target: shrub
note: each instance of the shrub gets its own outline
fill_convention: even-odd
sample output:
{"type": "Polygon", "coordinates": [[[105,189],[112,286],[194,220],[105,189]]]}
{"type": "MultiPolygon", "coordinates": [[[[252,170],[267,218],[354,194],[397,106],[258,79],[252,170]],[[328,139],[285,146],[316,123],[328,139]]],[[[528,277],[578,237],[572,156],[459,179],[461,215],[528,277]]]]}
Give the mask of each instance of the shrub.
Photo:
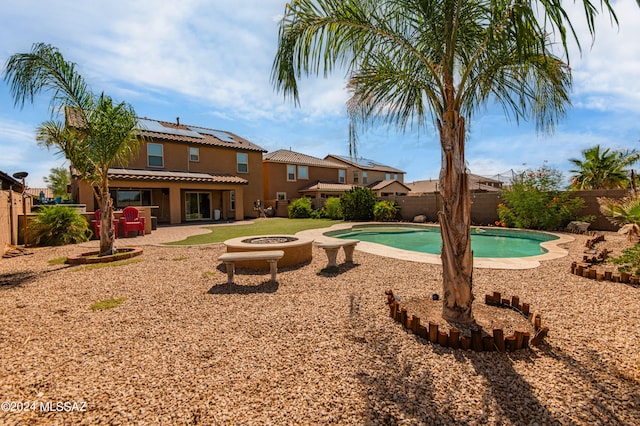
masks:
{"type": "Polygon", "coordinates": [[[399,206],[393,201],[389,201],[383,200],[377,202],[374,206],[373,211],[374,217],[376,221],[391,221],[397,219],[398,214],[399,210],[399,206]]]}
{"type": "Polygon", "coordinates": [[[65,206],[53,206],[49,207],[44,207],[39,211],[37,216],[29,222],[28,233],[28,240],[31,245],[55,246],[78,243],[88,241],[92,233],[89,229],[87,220],[73,208],[65,206]]]}
{"type": "Polygon", "coordinates": [[[498,213],[500,220],[499,225],[511,227],[546,230],[555,230],[563,228],[571,221],[577,219],[577,212],[585,206],[582,198],[573,196],[572,192],[561,190],[562,173],[556,170],[545,167],[542,167],[536,171],[530,170],[523,172],[515,178],[510,189],[504,191],[502,195],[504,202],[498,205],[498,213]]]}
{"type": "Polygon", "coordinates": [[[325,217],[334,220],[338,220],[343,219],[343,215],[342,210],[340,198],[336,197],[332,197],[327,199],[324,207],[325,211],[325,217]]]}
{"type": "Polygon", "coordinates": [[[371,220],[373,217],[373,208],[376,203],[376,196],[374,192],[367,188],[359,187],[355,187],[347,191],[341,196],[341,204],[343,215],[346,220],[371,220]]]}
{"type": "Polygon", "coordinates": [[[620,257],[610,259],[612,263],[620,265],[618,268],[619,272],[626,272],[631,273],[636,275],[640,275],[640,245],[637,244],[632,247],[623,250],[620,257]]]}
{"type": "Polygon", "coordinates": [[[290,203],[288,207],[288,218],[310,218],[313,210],[311,202],[308,198],[302,197],[290,203]]]}

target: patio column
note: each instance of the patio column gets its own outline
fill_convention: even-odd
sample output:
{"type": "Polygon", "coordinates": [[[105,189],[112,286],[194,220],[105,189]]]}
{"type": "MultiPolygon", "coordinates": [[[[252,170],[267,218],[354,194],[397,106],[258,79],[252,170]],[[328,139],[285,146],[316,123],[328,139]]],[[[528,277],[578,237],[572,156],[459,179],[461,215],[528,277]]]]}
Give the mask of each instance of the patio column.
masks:
{"type": "Polygon", "coordinates": [[[176,187],[169,187],[169,195],[170,217],[170,224],[177,224],[181,223],[182,219],[182,206],[181,193],[180,188],[176,187]]]}

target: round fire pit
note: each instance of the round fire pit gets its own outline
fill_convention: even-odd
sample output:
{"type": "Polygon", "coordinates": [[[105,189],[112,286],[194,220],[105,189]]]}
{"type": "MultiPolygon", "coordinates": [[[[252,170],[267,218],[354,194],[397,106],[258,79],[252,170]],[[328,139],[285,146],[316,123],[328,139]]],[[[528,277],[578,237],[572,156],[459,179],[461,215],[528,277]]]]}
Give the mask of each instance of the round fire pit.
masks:
{"type": "MultiPolygon", "coordinates": [[[[275,250],[280,250],[284,251],[284,257],[278,261],[278,266],[289,266],[296,265],[310,261],[312,258],[312,239],[290,235],[266,235],[262,236],[239,237],[227,240],[224,243],[228,252],[266,251],[275,250]]],[[[236,266],[251,269],[266,269],[265,261],[241,261],[236,263],[236,266]]]]}

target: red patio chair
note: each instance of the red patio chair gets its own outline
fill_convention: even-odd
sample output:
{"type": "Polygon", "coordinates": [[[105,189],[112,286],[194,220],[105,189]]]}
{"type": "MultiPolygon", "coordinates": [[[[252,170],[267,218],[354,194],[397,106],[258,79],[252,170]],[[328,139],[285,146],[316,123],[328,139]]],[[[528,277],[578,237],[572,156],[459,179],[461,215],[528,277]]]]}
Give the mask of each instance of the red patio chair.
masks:
{"type": "Polygon", "coordinates": [[[145,218],[140,216],[138,209],[134,207],[129,206],[124,208],[120,220],[122,223],[125,236],[128,236],[129,231],[141,231],[143,237],[145,234],[145,218]]]}
{"type": "MultiPolygon", "coordinates": [[[[94,220],[92,220],[93,228],[94,226],[94,233],[97,239],[100,239],[100,211],[99,209],[94,211],[94,220]]],[[[114,230],[114,234],[115,238],[118,238],[118,226],[119,220],[114,218],[113,222],[114,230]]]]}

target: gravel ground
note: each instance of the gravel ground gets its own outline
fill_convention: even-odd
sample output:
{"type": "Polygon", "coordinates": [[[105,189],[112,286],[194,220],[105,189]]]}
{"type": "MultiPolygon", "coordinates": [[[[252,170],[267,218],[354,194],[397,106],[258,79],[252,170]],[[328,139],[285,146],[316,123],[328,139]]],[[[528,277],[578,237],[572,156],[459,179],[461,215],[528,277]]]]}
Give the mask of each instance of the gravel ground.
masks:
{"type": "MultiPolygon", "coordinates": [[[[329,275],[320,271],[326,264],[325,253],[314,247],[312,262],[296,268],[279,268],[279,284],[268,283],[269,274],[238,270],[235,285],[226,285],[226,274],[216,258],[225,251],[222,244],[199,247],[145,247],[139,263],[90,270],[49,264],[48,260],[86,251],[86,246],[36,249],[33,255],[0,260],[0,393],[3,401],[13,401],[13,412],[0,411],[1,424],[295,424],[399,424],[592,425],[640,425],[640,289],[624,284],[594,281],[569,274],[570,262],[581,258],[586,236],[579,236],[567,245],[569,257],[544,262],[536,269],[518,270],[475,269],[474,290],[478,304],[492,291],[518,295],[540,313],[550,332],[541,347],[505,354],[454,350],[432,345],[406,332],[389,317],[384,290],[391,289],[401,298],[412,299],[441,291],[441,266],[389,259],[356,251],[354,266],[341,265],[339,272],[329,275]],[[94,312],[89,307],[99,300],[126,297],[120,307],[94,312]]],[[[617,249],[629,244],[616,234],[606,233],[607,243],[617,249]]]]}

